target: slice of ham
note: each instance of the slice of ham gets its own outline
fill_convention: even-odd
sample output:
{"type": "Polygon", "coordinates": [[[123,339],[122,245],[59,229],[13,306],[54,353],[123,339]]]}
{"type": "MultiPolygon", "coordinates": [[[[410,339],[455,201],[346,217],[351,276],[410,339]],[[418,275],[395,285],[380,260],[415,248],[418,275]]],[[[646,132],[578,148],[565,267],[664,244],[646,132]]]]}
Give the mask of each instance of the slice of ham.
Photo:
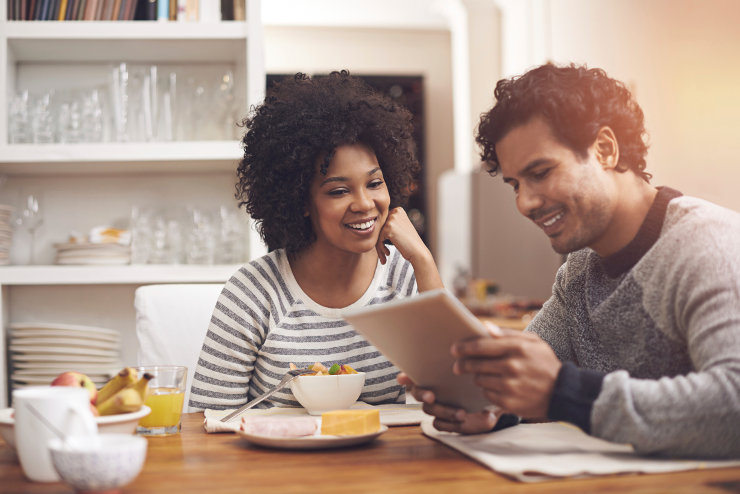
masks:
{"type": "Polygon", "coordinates": [[[316,418],[307,416],[303,417],[275,417],[253,416],[243,416],[240,429],[249,434],[260,435],[274,437],[301,437],[313,435],[316,431],[318,427],[316,418]]]}

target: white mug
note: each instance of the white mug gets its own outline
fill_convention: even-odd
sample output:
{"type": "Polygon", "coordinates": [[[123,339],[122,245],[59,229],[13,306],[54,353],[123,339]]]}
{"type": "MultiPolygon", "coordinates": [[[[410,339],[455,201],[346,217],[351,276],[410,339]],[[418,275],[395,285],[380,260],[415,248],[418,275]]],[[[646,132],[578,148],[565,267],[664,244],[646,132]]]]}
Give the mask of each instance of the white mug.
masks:
{"type": "Polygon", "coordinates": [[[59,433],[66,435],[97,435],[97,425],[90,408],[89,393],[83,388],[64,386],[38,386],[13,391],[13,399],[16,447],[18,456],[25,475],[32,481],[43,482],[55,482],[61,480],[53,466],[47,443],[52,439],[59,437],[59,433]],[[40,419],[36,415],[41,415],[45,420],[40,419]]]}

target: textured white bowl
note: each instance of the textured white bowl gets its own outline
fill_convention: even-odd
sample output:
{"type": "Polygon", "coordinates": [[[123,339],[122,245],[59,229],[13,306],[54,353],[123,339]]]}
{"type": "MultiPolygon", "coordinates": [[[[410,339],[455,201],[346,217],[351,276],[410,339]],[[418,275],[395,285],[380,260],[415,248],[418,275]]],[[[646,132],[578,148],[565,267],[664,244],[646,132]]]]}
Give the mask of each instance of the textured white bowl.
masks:
{"type": "MultiPolygon", "coordinates": [[[[114,433],[129,434],[134,434],[139,420],[150,413],[152,409],[143,405],[139,411],[129,413],[98,417],[95,417],[99,433],[104,434],[114,433]]],[[[0,434],[5,442],[15,451],[15,439],[13,409],[11,408],[0,409],[0,434]]]]}
{"type": "Polygon", "coordinates": [[[290,383],[291,390],[298,401],[311,415],[319,415],[324,412],[332,410],[347,409],[356,402],[362,391],[365,380],[365,373],[360,372],[356,374],[349,374],[321,376],[299,376],[290,383]]]}
{"type": "Polygon", "coordinates": [[[131,482],[140,473],[146,457],[147,442],[145,438],[129,434],[100,434],[95,436],[70,436],[64,441],[60,439],[49,440],[49,450],[54,467],[61,479],[79,491],[103,491],[119,488],[131,482]]]}

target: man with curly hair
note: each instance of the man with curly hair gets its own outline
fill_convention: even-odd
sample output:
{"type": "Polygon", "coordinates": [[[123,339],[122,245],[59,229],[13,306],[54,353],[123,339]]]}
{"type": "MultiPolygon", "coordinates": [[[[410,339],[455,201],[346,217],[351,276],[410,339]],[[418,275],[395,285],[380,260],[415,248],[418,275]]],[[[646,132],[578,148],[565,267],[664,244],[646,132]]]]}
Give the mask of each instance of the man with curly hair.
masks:
{"type": "Polygon", "coordinates": [[[643,113],[626,87],[600,70],[574,65],[560,67],[547,63],[517,78],[498,81],[495,106],[481,118],[477,139],[482,148],[482,159],[513,188],[518,211],[542,229],[556,252],[569,255],[556,276],[552,295],[524,333],[508,330],[492,333],[491,337],[455,344],[456,373],[471,373],[497,412],[470,413],[435,403],[433,392],[415,388],[406,376],[398,377],[435,417],[437,429],[461,432],[479,432],[510,424],[517,417],[568,421],[600,439],[632,444],[637,452],[673,456],[740,457],[740,214],[666,187],[653,187],[646,171],[643,113]]]}
{"type": "MultiPolygon", "coordinates": [[[[413,186],[415,175],[419,170],[412,134],[411,113],[344,71],[313,79],[300,73],[278,83],[244,122],[247,131],[243,138],[244,156],[238,167],[237,197],[255,221],[270,253],[243,266],[227,281],[215,307],[194,375],[189,404],[194,409],[237,408],[278,384],[292,363],[303,369],[316,362],[346,364],[367,375],[359,400],[374,404],[405,402],[404,388],[395,381],[399,370],[342,319],[342,310],[390,301],[443,286],[432,257],[402,208],[413,186]]],[[[286,388],[261,403],[260,407],[300,405],[286,388]]]]}

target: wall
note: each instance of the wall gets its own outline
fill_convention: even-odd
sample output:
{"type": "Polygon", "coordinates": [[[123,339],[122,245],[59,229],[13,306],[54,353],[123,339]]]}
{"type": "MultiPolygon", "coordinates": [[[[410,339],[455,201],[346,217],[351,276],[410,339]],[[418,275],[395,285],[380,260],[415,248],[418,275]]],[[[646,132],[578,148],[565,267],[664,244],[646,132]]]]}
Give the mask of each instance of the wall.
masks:
{"type": "Polygon", "coordinates": [[[368,74],[422,75],[425,79],[426,147],[426,159],[427,213],[429,217],[431,248],[433,253],[437,234],[436,219],[436,181],[441,172],[453,166],[452,86],[451,69],[450,34],[444,30],[380,29],[366,28],[310,27],[293,26],[283,27],[267,25],[264,30],[265,50],[265,64],[267,73],[291,73],[299,71],[309,73],[325,73],[332,70],[346,69],[355,74],[368,74]]]}
{"type": "Polygon", "coordinates": [[[699,196],[740,211],[740,196],[736,190],[740,180],[740,141],[737,137],[740,133],[740,67],[737,63],[737,54],[740,47],[740,31],[736,28],[740,15],[740,3],[735,0],[558,0],[549,2],[552,29],[549,55],[556,62],[586,62],[590,66],[604,68],[611,76],[624,81],[632,87],[644,111],[651,145],[648,155],[648,170],[654,174],[653,184],[669,185],[687,194],[699,196]]]}

